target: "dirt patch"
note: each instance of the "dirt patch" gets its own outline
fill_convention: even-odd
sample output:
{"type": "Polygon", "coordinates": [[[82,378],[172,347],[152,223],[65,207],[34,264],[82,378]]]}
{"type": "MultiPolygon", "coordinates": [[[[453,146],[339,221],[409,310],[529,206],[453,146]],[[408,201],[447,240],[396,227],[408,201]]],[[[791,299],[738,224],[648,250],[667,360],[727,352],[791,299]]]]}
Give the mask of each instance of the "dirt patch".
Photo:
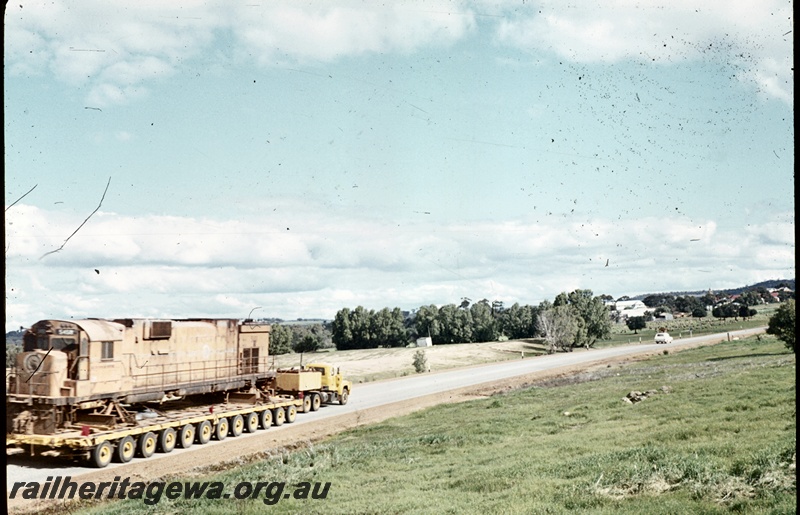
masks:
{"type": "Polygon", "coordinates": [[[544,346],[534,339],[497,342],[439,345],[431,347],[416,347],[364,349],[330,352],[309,353],[302,356],[298,354],[291,354],[276,356],[273,364],[277,368],[299,365],[301,358],[303,363],[320,362],[329,362],[340,368],[343,374],[355,383],[367,382],[410,375],[416,373],[413,366],[414,354],[420,349],[424,350],[432,371],[437,371],[473,365],[497,362],[524,357],[531,357],[544,353],[544,346]]]}

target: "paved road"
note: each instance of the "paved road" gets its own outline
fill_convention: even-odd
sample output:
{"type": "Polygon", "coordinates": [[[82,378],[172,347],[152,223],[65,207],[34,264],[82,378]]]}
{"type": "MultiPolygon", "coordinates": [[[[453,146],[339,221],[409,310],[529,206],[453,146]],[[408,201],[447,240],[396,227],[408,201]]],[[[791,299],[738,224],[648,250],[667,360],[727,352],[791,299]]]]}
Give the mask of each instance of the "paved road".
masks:
{"type": "MultiPolygon", "coordinates": [[[[313,423],[321,419],[364,410],[420,397],[555,369],[589,364],[607,359],[626,357],[701,343],[721,341],[730,338],[742,338],[764,332],[766,327],[680,339],[670,344],[635,344],[557,354],[444,371],[436,373],[412,376],[391,380],[356,385],[349,403],[345,406],[328,407],[316,412],[299,415],[295,423],[290,426],[272,427],[270,433],[303,424],[313,423]]],[[[32,459],[25,456],[10,456],[7,460],[7,487],[11,488],[15,482],[45,482],[48,476],[56,475],[77,477],[95,470],[69,462],[50,459],[32,459]]],[[[188,452],[201,452],[213,445],[225,445],[229,439],[222,442],[212,441],[203,446],[194,446],[188,449],[176,449],[168,455],[157,453],[148,460],[157,460],[188,452]]],[[[263,431],[250,434],[244,433],[238,439],[258,437],[263,431]]],[[[107,468],[122,467],[126,465],[113,463],[107,468]]]]}

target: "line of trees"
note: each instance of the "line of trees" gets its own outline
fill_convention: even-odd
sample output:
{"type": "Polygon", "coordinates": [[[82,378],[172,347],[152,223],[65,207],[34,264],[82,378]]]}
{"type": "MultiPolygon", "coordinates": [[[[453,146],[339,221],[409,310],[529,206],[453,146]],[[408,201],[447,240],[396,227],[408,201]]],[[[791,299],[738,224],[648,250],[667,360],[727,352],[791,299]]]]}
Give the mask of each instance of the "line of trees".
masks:
{"type": "Polygon", "coordinates": [[[359,306],[352,311],[348,308],[341,309],[336,315],[331,324],[332,340],[338,350],[406,346],[409,342],[406,319],[400,308],[384,308],[378,311],[369,310],[359,306]]]}
{"type": "Polygon", "coordinates": [[[332,341],[329,328],[322,324],[280,324],[272,324],[272,331],[270,337],[270,344],[269,349],[270,355],[276,355],[285,354],[291,352],[311,352],[328,347],[332,347],[332,341]]]}
{"type": "Polygon", "coordinates": [[[551,351],[570,349],[577,346],[591,347],[599,339],[610,336],[611,324],[608,310],[601,296],[595,297],[590,290],[576,290],[571,293],[561,293],[553,302],[545,301],[536,306],[515,304],[506,309],[500,301],[490,302],[487,298],[473,304],[467,297],[458,304],[422,306],[412,315],[405,316],[400,309],[367,310],[361,306],[354,309],[344,308],[338,311],[331,325],[332,341],[338,350],[404,346],[420,337],[430,337],[434,344],[468,343],[496,341],[502,338],[516,339],[544,337],[551,351]]]}

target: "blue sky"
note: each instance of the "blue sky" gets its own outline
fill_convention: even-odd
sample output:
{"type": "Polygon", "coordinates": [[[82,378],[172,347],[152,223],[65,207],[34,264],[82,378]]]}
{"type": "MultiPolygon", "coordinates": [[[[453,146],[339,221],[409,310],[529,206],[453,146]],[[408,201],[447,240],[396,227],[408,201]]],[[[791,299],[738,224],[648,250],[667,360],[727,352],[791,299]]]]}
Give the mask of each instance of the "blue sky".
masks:
{"type": "Polygon", "coordinates": [[[147,316],[155,317],[246,316],[293,318],[332,318],[340,307],[415,307],[458,302],[464,297],[534,304],[579,287],[611,295],[733,287],[768,279],[794,278],[793,7],[789,1],[632,2],[256,2],[53,2],[8,4],[5,16],[4,91],[7,331],[46,318],[147,316]]]}

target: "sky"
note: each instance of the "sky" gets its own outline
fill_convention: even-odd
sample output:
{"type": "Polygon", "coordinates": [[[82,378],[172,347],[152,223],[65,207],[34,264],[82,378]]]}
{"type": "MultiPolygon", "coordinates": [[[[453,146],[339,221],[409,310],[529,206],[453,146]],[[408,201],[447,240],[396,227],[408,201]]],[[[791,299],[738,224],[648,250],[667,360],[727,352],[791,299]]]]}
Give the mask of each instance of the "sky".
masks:
{"type": "Polygon", "coordinates": [[[613,296],[729,288],[795,276],[793,50],[792,3],[784,0],[558,1],[211,1],[99,0],[32,2],[7,3],[4,20],[5,267],[7,332],[47,318],[130,317],[332,318],[343,307],[416,309],[421,306],[484,300],[535,305],[577,288],[613,296]]]}

